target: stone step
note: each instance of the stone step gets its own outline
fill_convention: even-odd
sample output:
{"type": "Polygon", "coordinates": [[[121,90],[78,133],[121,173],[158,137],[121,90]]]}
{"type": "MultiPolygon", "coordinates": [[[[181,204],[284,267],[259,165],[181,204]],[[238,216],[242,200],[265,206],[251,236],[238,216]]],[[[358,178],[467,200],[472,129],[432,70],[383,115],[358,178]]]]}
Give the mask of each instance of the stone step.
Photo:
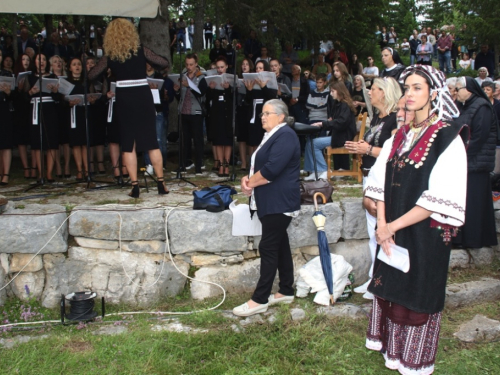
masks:
{"type": "Polygon", "coordinates": [[[454,309],[486,302],[496,301],[500,300],[500,280],[492,278],[482,278],[479,280],[456,284],[451,284],[447,286],[445,305],[446,308],[450,309],[454,309]]]}

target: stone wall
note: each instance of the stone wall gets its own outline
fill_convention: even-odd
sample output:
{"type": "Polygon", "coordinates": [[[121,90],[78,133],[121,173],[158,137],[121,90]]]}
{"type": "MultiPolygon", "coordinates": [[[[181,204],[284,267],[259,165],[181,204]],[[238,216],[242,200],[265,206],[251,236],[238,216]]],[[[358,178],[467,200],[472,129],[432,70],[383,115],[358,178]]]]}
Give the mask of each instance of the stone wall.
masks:
{"type": "MultiPolygon", "coordinates": [[[[62,294],[90,289],[111,303],[124,303],[147,307],[165,296],[174,296],[182,292],[186,286],[186,275],[194,266],[194,280],[189,287],[193,298],[200,299],[221,295],[222,291],[215,286],[196,282],[202,280],[219,283],[230,293],[250,293],[255,286],[259,273],[258,245],[261,237],[231,236],[232,214],[228,209],[220,214],[188,209],[153,208],[133,206],[77,206],[68,217],[64,206],[27,204],[20,210],[11,202],[0,218],[2,233],[0,237],[0,279],[5,285],[17,272],[22,271],[7,287],[0,291],[0,305],[10,294],[22,299],[31,297],[40,298],[45,307],[57,307],[62,294]],[[175,265],[166,251],[166,232],[175,265]]],[[[371,262],[368,247],[365,213],[361,206],[361,199],[346,199],[321,207],[327,217],[326,230],[331,252],[342,255],[353,267],[357,285],[366,281],[371,262]]],[[[299,216],[293,220],[288,230],[296,270],[318,254],[317,231],[311,218],[314,210],[313,206],[303,206],[299,216]]],[[[492,249],[482,249],[471,255],[462,250],[453,251],[450,266],[457,267],[467,266],[471,260],[479,264],[490,263],[495,255],[492,249]]]]}

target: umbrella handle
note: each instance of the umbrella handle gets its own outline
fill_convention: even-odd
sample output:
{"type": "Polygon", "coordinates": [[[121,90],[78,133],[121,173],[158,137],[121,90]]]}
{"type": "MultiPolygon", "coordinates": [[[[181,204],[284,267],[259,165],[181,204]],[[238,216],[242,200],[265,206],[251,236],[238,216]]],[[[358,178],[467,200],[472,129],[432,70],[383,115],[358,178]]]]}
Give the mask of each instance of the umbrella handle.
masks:
{"type": "Polygon", "coordinates": [[[317,192],[313,195],[313,199],[316,212],[318,209],[317,197],[318,195],[322,198],[324,203],[326,203],[326,198],[324,194],[320,192],[317,192]]]}

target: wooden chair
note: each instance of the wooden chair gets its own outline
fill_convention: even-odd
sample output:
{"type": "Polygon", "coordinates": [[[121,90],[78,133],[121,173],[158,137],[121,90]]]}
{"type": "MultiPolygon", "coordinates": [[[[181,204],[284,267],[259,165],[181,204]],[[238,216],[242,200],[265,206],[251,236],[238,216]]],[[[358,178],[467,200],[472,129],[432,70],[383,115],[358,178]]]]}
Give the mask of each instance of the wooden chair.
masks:
{"type": "MultiPolygon", "coordinates": [[[[358,182],[362,182],[363,177],[361,167],[362,162],[361,161],[362,159],[360,154],[349,154],[348,150],[344,147],[335,148],[327,147],[325,150],[326,156],[325,154],[327,165],[327,177],[329,182],[332,176],[348,176],[356,178],[357,177],[358,182]],[[341,171],[333,170],[332,161],[332,156],[346,154],[352,155],[352,166],[350,170],[345,170],[341,171]]],[[[361,121],[361,125],[360,129],[357,133],[353,140],[356,142],[363,138],[365,131],[367,116],[366,112],[358,116],[357,121],[361,121]]]]}

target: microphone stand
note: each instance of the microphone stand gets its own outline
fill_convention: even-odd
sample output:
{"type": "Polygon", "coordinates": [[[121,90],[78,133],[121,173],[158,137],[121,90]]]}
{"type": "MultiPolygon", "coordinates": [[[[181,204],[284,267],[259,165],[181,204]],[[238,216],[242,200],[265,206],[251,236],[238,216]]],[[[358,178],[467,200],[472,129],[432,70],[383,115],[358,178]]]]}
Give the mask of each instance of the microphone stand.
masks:
{"type": "MultiPolygon", "coordinates": [[[[87,163],[88,169],[86,179],[87,184],[86,189],[89,190],[94,190],[106,188],[111,187],[124,187],[123,178],[119,181],[117,183],[108,181],[100,181],[94,180],[90,171],[91,161],[90,131],[88,121],[88,102],[87,98],[88,92],[88,77],[86,64],[87,60],[87,56],[85,50],[85,46],[86,42],[84,37],[82,40],[82,72],[83,76],[84,96],[84,107],[86,135],[87,156],[87,163]],[[105,184],[104,185],[91,187],[92,182],[93,183],[105,184]]],[[[67,185],[70,185],[82,182],[78,181],[76,182],[72,182],[67,185]]],[[[120,175],[122,178],[122,172],[120,167],[120,175]]]]}
{"type": "MultiPolygon", "coordinates": [[[[43,74],[41,64],[41,41],[42,37],[40,33],[37,37],[38,53],[38,65],[39,75],[38,82],[34,83],[39,85],[39,94],[38,98],[39,100],[37,114],[39,128],[40,148],[40,168],[41,170],[40,179],[34,184],[25,189],[24,192],[31,190],[38,187],[45,187],[44,171],[45,167],[44,159],[43,138],[44,133],[42,127],[44,126],[43,115],[43,109],[42,111],[43,103],[42,88],[43,74]]],[[[35,105],[35,103],[32,104],[35,105]]]]}
{"type": "MultiPolygon", "coordinates": [[[[186,178],[182,176],[182,171],[185,170],[184,149],[184,138],[183,131],[182,116],[181,112],[184,100],[182,93],[183,72],[182,65],[182,57],[183,53],[181,47],[180,51],[179,56],[180,78],[179,76],[180,91],[178,103],[178,130],[179,136],[178,140],[179,144],[178,151],[178,166],[175,178],[165,179],[165,181],[172,181],[176,180],[183,181],[195,187],[198,186],[186,178]]],[[[186,95],[188,94],[189,86],[186,90],[186,95]]],[[[203,153],[203,150],[198,151],[203,153]]]]}

